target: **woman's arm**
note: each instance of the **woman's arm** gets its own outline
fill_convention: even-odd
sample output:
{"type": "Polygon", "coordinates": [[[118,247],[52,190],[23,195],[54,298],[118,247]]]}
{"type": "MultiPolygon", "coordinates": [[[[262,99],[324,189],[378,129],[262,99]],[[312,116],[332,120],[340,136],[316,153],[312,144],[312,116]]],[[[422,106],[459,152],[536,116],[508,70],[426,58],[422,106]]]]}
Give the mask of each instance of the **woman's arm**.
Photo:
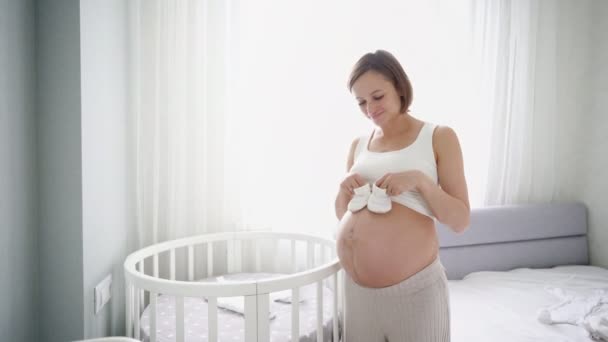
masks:
{"type": "MultiPolygon", "coordinates": [[[[354,195],[348,193],[344,191],[340,188],[340,189],[336,197],[335,204],[335,210],[336,216],[340,221],[346,212],[348,204],[354,195]]],[[[358,139],[355,139],[352,143],[350,149],[347,160],[347,165],[346,169],[348,173],[352,167],[354,163],[354,154],[358,143],[358,139]]]]}
{"type": "Polygon", "coordinates": [[[346,212],[348,204],[350,201],[352,196],[350,196],[342,191],[340,191],[337,196],[335,202],[335,208],[336,216],[340,221],[346,212]]]}
{"type": "Polygon", "coordinates": [[[470,207],[467,186],[464,174],[463,159],[459,142],[456,133],[449,127],[441,126],[436,128],[433,139],[433,146],[434,150],[437,154],[437,170],[439,187],[430,178],[421,172],[418,184],[418,189],[429,205],[435,217],[442,223],[447,225],[452,228],[455,232],[460,233],[464,232],[470,223],[470,207]]]}

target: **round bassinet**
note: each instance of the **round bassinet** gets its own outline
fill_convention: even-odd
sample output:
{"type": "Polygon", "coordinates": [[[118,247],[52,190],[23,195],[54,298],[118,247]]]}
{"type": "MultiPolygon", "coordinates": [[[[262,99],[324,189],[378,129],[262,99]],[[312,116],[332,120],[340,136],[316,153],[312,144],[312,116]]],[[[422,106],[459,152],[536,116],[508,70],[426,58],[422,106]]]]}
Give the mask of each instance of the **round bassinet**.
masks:
{"type": "Polygon", "coordinates": [[[156,244],[137,251],[128,256],[124,264],[126,284],[126,327],[128,336],[143,341],[291,341],[293,336],[298,336],[297,341],[340,341],[338,276],[340,268],[335,251],[335,241],[306,234],[265,232],[232,232],[204,235],[156,244]]]}

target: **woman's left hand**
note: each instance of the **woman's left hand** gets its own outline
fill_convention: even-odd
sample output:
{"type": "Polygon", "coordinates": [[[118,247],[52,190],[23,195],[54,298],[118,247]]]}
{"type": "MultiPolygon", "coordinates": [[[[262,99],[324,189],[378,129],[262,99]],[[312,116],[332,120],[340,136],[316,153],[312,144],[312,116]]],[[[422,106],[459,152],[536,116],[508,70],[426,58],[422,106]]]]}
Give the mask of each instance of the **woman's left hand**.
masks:
{"type": "Polygon", "coordinates": [[[412,170],[396,173],[388,173],[376,181],[376,185],[381,188],[386,190],[387,195],[391,196],[395,196],[399,195],[404,192],[416,190],[421,179],[421,172],[417,170],[412,170]]]}

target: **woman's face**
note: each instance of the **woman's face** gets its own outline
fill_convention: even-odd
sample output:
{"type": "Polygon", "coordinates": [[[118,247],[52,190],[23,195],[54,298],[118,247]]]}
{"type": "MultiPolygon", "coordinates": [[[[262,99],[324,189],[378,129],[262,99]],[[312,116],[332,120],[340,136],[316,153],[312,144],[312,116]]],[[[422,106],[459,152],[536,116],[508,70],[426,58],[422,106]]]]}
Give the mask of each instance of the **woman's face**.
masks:
{"type": "Polygon", "coordinates": [[[353,85],[352,92],[355,97],[362,112],[378,126],[388,122],[400,114],[401,104],[400,97],[392,83],[381,74],[375,71],[371,70],[366,72],[357,79],[353,85]]]}

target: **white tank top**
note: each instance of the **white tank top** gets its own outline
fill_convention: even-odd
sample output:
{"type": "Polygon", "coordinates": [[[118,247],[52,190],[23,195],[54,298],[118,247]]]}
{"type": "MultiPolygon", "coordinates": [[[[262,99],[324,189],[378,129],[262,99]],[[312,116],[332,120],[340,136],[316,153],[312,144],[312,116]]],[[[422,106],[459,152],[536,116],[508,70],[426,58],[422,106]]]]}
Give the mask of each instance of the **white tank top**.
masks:
{"type": "MultiPolygon", "coordinates": [[[[409,170],[419,170],[428,176],[437,184],[438,180],[437,173],[437,169],[432,142],[432,137],[436,125],[425,122],[422,128],[414,142],[405,148],[399,150],[383,152],[371,152],[368,148],[372,135],[360,137],[354,155],[354,163],[350,171],[359,174],[368,182],[372,184],[387,173],[392,173],[401,172],[409,170]]],[[[430,217],[434,217],[426,201],[420,193],[416,191],[408,191],[396,196],[391,196],[391,200],[430,217]]]]}

